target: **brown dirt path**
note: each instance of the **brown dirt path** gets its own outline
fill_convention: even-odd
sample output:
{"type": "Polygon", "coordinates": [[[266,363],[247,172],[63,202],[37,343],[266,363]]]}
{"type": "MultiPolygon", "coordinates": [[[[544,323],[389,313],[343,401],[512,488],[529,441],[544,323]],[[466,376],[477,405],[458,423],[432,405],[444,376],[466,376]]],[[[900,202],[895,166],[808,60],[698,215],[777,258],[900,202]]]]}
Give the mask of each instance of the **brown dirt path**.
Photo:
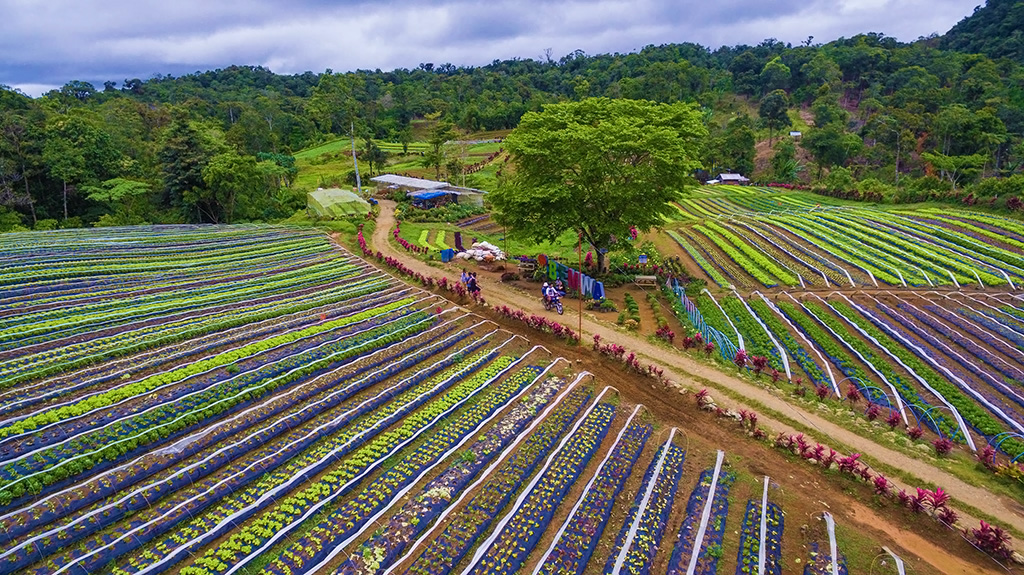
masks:
{"type": "MultiPolygon", "coordinates": [[[[687,387],[701,387],[699,380],[707,380],[738,393],[763,406],[817,431],[814,439],[828,445],[842,444],[869,457],[905,471],[924,482],[940,486],[955,498],[1020,531],[1024,531],[1024,517],[1014,511],[1019,505],[964,481],[938,468],[878,444],[854,430],[842,427],[812,412],[807,411],[768,390],[718,370],[679,352],[675,352],[604,324],[585,312],[582,323],[585,345],[595,333],[605,341],[620,344],[664,368],[667,377],[687,387]]],[[[434,267],[396,248],[389,240],[395,225],[394,202],[383,200],[372,239],[373,247],[386,255],[398,258],[415,271],[436,276],[442,275],[453,281],[459,279],[455,269],[445,270],[434,267]]],[[[515,291],[483,276],[480,281],[483,296],[490,305],[503,304],[553,318],[558,317],[554,312],[545,312],[537,297],[515,291]]],[[[761,413],[760,422],[774,432],[797,433],[796,429],[784,422],[761,413]]],[[[573,301],[566,308],[563,323],[575,329],[579,318],[573,301]]],[[[715,393],[715,400],[720,406],[736,409],[753,408],[715,393]]],[[[977,524],[977,520],[961,513],[964,525],[977,524]]]]}

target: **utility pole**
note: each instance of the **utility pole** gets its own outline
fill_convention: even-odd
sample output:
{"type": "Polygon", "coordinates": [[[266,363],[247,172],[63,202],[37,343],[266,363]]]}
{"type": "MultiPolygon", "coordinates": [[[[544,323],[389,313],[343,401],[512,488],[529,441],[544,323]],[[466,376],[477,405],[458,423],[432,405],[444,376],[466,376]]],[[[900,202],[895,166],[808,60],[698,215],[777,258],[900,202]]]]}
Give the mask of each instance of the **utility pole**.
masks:
{"type": "Polygon", "coordinates": [[[350,136],[352,148],[353,159],[355,171],[357,187],[357,190],[360,198],[362,194],[361,189],[361,184],[358,166],[356,150],[354,138],[354,123],[352,121],[350,131],[350,136]]]}
{"type": "MultiPolygon", "coordinates": [[[[579,288],[579,302],[578,306],[579,318],[578,326],[579,344],[581,347],[583,344],[582,318],[583,306],[583,286],[582,277],[580,277],[579,288]]],[[[578,273],[582,275],[583,265],[582,247],[583,233],[582,228],[579,232],[578,252],[579,264],[578,273]]]]}

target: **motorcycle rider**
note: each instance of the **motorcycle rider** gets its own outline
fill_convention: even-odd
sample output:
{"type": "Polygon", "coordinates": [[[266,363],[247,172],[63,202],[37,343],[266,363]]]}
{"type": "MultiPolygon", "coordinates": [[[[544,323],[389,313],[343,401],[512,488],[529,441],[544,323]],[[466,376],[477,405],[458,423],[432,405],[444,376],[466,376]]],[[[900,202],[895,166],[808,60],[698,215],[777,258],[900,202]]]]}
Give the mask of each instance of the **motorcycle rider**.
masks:
{"type": "Polygon", "coordinates": [[[553,303],[556,299],[558,294],[557,293],[553,286],[546,282],[543,283],[542,290],[543,300],[545,304],[553,303]]]}

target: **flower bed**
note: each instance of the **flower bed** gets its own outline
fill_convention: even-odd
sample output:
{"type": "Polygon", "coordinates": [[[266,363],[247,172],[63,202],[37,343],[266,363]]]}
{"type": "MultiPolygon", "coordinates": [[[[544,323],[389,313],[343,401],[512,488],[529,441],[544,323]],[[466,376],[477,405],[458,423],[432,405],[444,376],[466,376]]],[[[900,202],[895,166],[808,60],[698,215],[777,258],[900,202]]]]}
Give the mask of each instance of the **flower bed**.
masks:
{"type": "MultiPolygon", "coordinates": [[[[760,501],[748,501],[741,528],[736,575],[756,575],[758,571],[761,541],[761,526],[762,506],[760,501]]],[[[765,551],[764,573],[771,575],[782,575],[782,562],[781,546],[784,523],[784,518],[781,508],[774,503],[769,503],[766,512],[765,551]]]]}
{"type": "Polygon", "coordinates": [[[697,485],[691,493],[686,509],[686,516],[680,528],[677,539],[669,564],[668,575],[680,575],[686,573],[693,555],[698,556],[695,573],[709,575],[716,572],[717,561],[722,555],[721,542],[725,527],[725,520],[728,510],[728,491],[736,476],[730,473],[719,474],[714,493],[711,492],[714,469],[709,469],[702,472],[697,485]],[[705,506],[709,496],[712,497],[709,517],[700,547],[696,548],[696,539],[705,506]]]}
{"type": "MultiPolygon", "coordinates": [[[[33,507],[23,509],[19,515],[6,516],[2,524],[10,537],[17,537],[31,528],[61,518],[60,524],[34,534],[33,538],[48,537],[55,546],[65,545],[113,522],[129,512],[150,508],[157,501],[187,486],[217,486],[217,479],[203,481],[204,477],[227,464],[232,464],[218,474],[232,478],[229,484],[236,490],[252,475],[252,468],[264,474],[318,440],[322,432],[338,424],[333,408],[356,393],[381,381],[465,339],[470,332],[461,332],[425,348],[412,348],[411,353],[400,359],[385,355],[372,366],[388,362],[387,366],[346,385],[341,383],[354,379],[361,371],[354,371],[338,380],[332,371],[323,378],[331,383],[331,392],[298,410],[302,398],[293,394],[287,404],[296,406],[286,415],[244,437],[240,437],[247,427],[229,422],[231,435],[239,440],[198,454],[203,457],[185,467],[170,469],[172,464],[199,447],[193,443],[185,450],[155,458],[159,462],[148,467],[140,461],[99,482],[95,481],[57,497],[46,498],[33,507]],[[112,491],[117,495],[77,516],[72,512],[112,491]],[[270,443],[273,438],[289,429],[284,448],[270,443]],[[168,469],[146,484],[136,483],[146,475],[164,468],[168,469]],[[242,455],[254,448],[259,448],[243,460],[242,455]],[[119,488],[131,488],[125,493],[118,493],[119,488]]],[[[345,415],[352,417],[383,405],[391,396],[413,384],[415,378],[391,387],[363,404],[357,410],[347,409],[345,415]]],[[[455,362],[449,357],[420,372],[419,379],[423,379],[455,362]]],[[[486,340],[478,340],[461,349],[460,354],[472,351],[486,340]]],[[[0,560],[5,560],[9,554],[19,552],[16,546],[0,555],[0,560]]],[[[442,332],[430,334],[438,337],[442,332]]]]}
{"type": "Polygon", "coordinates": [[[832,566],[832,557],[828,551],[823,551],[817,542],[811,542],[809,555],[803,571],[803,575],[848,575],[848,571],[845,558],[840,554],[836,559],[839,572],[834,574],[832,566]]]}
{"type": "Polygon", "coordinates": [[[383,530],[356,549],[338,570],[339,574],[354,571],[366,574],[377,574],[398,559],[410,542],[423,533],[445,508],[451,505],[455,498],[488,463],[502,452],[537,415],[566,382],[560,378],[551,377],[540,384],[536,390],[522,400],[504,417],[485,433],[436,478],[426,485],[414,498],[388,519],[383,530]]]}
{"type": "MultiPolygon", "coordinates": [[[[379,391],[375,396],[377,401],[361,402],[340,413],[332,414],[331,420],[310,430],[312,439],[328,436],[330,440],[317,442],[282,468],[220,501],[216,507],[168,536],[154,548],[150,548],[119,567],[118,573],[134,573],[155,564],[169,565],[187,556],[187,552],[222,533],[234,528],[234,521],[241,520],[261,511],[282,495],[325,470],[329,472],[299,495],[297,500],[288,499],[287,508],[277,505],[260,516],[247,532],[250,546],[274,536],[290,513],[298,511],[296,505],[308,506],[318,502],[326,493],[339,491],[341,485],[365,475],[375,465],[385,460],[398,445],[425,432],[433,423],[436,413],[453,410],[484,384],[476,378],[451,386],[496,357],[496,350],[485,350],[461,361],[444,372],[425,381],[436,369],[423,370],[390,388],[379,391]],[[376,436],[398,422],[402,423],[393,433],[376,436]]],[[[448,357],[462,357],[461,351],[448,357]]],[[[502,363],[511,362],[511,358],[503,358],[502,363]]]]}
{"type": "Polygon", "coordinates": [[[579,476],[602,441],[608,430],[616,408],[603,402],[595,408],[556,453],[553,459],[549,459],[542,470],[542,474],[526,487],[527,491],[516,502],[510,515],[504,518],[500,529],[484,542],[472,561],[470,575],[490,575],[495,574],[510,575],[517,572],[527,556],[542,536],[556,509],[569,489],[579,476]]]}
{"type": "MultiPolygon", "coordinates": [[[[523,387],[532,383],[542,371],[538,368],[531,367],[522,370],[498,384],[489,386],[483,397],[458,417],[446,422],[444,426],[415,450],[397,463],[345,504],[325,518],[293,543],[267,567],[267,572],[296,575],[312,571],[334,556],[332,547],[323,547],[322,542],[342,542],[361,532],[363,527],[379,510],[384,509],[395,498],[400,498],[408,486],[458,447],[483,424],[489,422],[496,411],[505,406],[523,387]]],[[[474,378],[489,382],[501,373],[497,364],[474,378]]]]}
{"type": "Polygon", "coordinates": [[[616,499],[621,492],[652,430],[649,424],[633,423],[625,428],[595,477],[584,492],[578,508],[567,518],[560,534],[549,549],[537,573],[545,575],[579,575],[587,565],[606,526],[616,499]]]}
{"type": "Polygon", "coordinates": [[[418,575],[446,575],[459,563],[476,543],[481,534],[487,530],[498,514],[518,491],[583,408],[584,402],[590,397],[590,392],[584,388],[576,388],[562,403],[484,484],[462,512],[452,517],[444,531],[431,543],[411,566],[409,572],[418,575]]]}
{"type": "Polygon", "coordinates": [[[660,447],[644,475],[642,486],[637,495],[604,568],[605,573],[619,572],[616,567],[632,574],[646,575],[661,544],[663,534],[667,524],[685,458],[685,451],[668,442],[660,447]]]}
{"type": "MultiPolygon", "coordinates": [[[[130,453],[146,445],[157,444],[198,424],[203,420],[237,410],[255,399],[280,387],[293,385],[303,378],[375,347],[402,339],[425,316],[414,314],[399,320],[397,324],[371,328],[347,338],[291,357],[272,366],[242,374],[210,389],[159,405],[145,412],[111,423],[97,430],[34,453],[32,459],[27,458],[29,452],[6,464],[0,471],[5,488],[14,498],[19,497],[14,489],[30,478],[43,486],[61,481],[68,473],[77,474],[93,468],[103,461],[113,462],[126,451],[130,453]],[[67,470],[59,474],[53,471],[66,466],[67,470]]],[[[33,482],[23,488],[33,492],[33,482]]]]}

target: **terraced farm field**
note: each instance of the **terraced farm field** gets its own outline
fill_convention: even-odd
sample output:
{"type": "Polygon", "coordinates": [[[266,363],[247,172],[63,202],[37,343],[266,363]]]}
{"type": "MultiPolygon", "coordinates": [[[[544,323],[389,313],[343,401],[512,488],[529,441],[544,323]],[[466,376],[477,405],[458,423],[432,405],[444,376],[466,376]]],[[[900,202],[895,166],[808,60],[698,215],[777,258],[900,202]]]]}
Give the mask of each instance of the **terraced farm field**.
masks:
{"type": "MultiPolygon", "coordinates": [[[[838,549],[835,564],[847,568],[843,546],[865,544],[855,529],[805,534],[781,512],[820,517],[821,505],[789,482],[808,481],[802,468],[789,471],[788,491],[722,452],[692,443],[688,431],[658,423],[647,409],[560,357],[428,292],[409,287],[333,245],[321,234],[270,227],[188,227],[183,226],[5,235],[0,242],[0,479],[0,572],[219,575],[238,573],[621,573],[782,573],[782,565],[833,564],[829,552],[808,553],[809,548],[838,549]]],[[[872,308],[887,306],[912,314],[893,300],[879,300],[872,308]]],[[[924,563],[918,573],[938,572],[924,563]]]]}
{"type": "Polygon", "coordinates": [[[691,216],[665,225],[666,246],[677,246],[677,254],[703,273],[710,289],[689,298],[677,290],[692,323],[731,360],[742,350],[744,356],[764,358],[762,369],[784,379],[810,382],[822,395],[845,399],[851,384],[877,408],[872,417],[890,418],[892,427],[930,430],[975,452],[989,443],[1013,459],[1024,453],[1024,351],[1024,234],[1024,224],[1017,220],[965,210],[905,210],[831,202],[808,194],[729,186],[699,189],[680,205],[691,216]]]}
{"type": "Polygon", "coordinates": [[[928,209],[905,211],[837,203],[829,198],[806,194],[724,186],[700,189],[676,204],[680,217],[678,222],[666,222],[665,231],[682,253],[694,260],[708,280],[722,288],[765,289],[785,287],[815,288],[886,287],[922,288],[975,286],[983,289],[989,287],[1024,288],[1024,222],[969,211],[928,209]]]}

